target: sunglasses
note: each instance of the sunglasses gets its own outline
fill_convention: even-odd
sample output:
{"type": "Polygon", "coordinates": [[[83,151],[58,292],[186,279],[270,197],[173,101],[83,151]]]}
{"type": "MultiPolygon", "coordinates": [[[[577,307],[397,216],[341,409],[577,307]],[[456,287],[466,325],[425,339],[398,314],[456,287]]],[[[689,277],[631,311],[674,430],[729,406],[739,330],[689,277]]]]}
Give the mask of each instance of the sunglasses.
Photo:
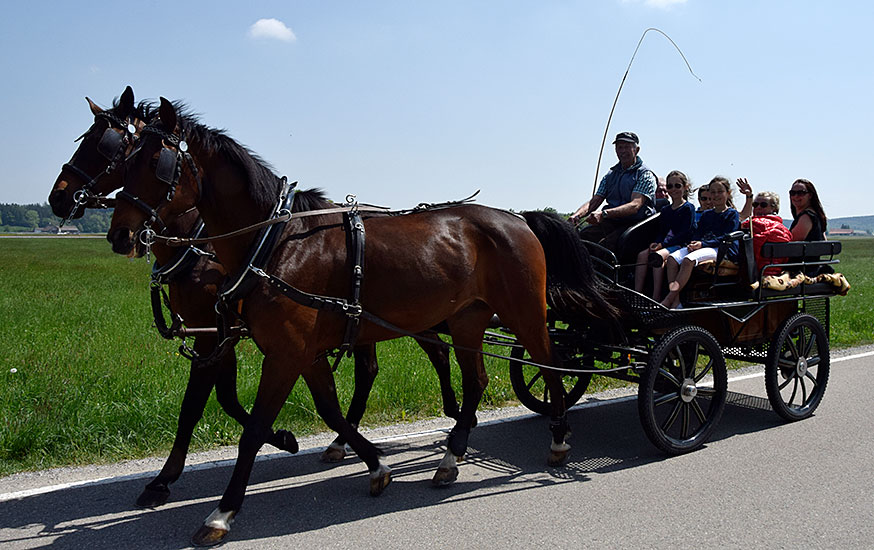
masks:
{"type": "Polygon", "coordinates": [[[665,188],[667,189],[671,189],[675,188],[680,189],[684,187],[684,186],[685,185],[677,183],[679,184],[666,184],[665,188]]]}
{"type": "Polygon", "coordinates": [[[790,196],[800,196],[805,195],[809,193],[809,191],[805,190],[790,190],[789,193],[790,196]]]}

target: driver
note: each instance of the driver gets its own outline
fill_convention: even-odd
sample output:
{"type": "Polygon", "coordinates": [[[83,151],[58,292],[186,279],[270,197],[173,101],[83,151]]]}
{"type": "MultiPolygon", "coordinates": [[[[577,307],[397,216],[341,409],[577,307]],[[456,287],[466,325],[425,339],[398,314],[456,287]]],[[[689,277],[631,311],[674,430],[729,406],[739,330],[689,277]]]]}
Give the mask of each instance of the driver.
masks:
{"type": "Polygon", "coordinates": [[[580,231],[580,235],[583,239],[599,243],[615,252],[618,239],[627,228],[642,219],[654,213],[654,196],[657,185],[657,179],[654,173],[646,166],[638,155],[640,149],[638,136],[632,132],[620,132],[613,142],[619,162],[602,179],[594,195],[574,212],[569,221],[575,225],[585,218],[590,224],[580,231]],[[606,201],[606,205],[600,211],[596,210],[606,201]]]}

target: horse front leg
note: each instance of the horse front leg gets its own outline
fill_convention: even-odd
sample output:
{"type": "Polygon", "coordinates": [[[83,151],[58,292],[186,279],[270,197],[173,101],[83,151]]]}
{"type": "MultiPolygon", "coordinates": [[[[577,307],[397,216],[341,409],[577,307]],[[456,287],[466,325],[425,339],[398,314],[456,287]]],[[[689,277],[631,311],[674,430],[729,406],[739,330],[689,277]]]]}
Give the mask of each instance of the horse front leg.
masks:
{"type": "Polygon", "coordinates": [[[343,417],[337,397],[333,375],[327,360],[323,358],[312,365],[303,375],[311,392],[318,413],[329,427],[338,433],[340,438],[347,442],[367,466],[370,473],[370,494],[378,497],[391,481],[391,468],[381,463],[379,458],[381,451],[365,438],[343,417]]]}
{"type": "MultiPolygon", "coordinates": [[[[242,426],[245,427],[249,420],[250,416],[239,401],[237,390],[237,364],[235,351],[231,349],[222,354],[214,364],[204,368],[217,368],[218,375],[215,384],[217,401],[225,412],[242,426]]],[[[272,432],[267,442],[277,448],[295,455],[299,450],[299,445],[293,433],[286,430],[277,430],[272,432]]]]}
{"type": "Polygon", "coordinates": [[[239,441],[238,455],[230,481],[217,507],[204,522],[192,538],[192,543],[197,546],[210,546],[222,542],[230,532],[230,526],[241,507],[252,468],[258,451],[269,438],[272,432],[272,425],[299,375],[299,371],[288,368],[288,357],[272,355],[264,358],[262,365],[262,373],[254,406],[239,441]]]}
{"type": "MultiPolygon", "coordinates": [[[[378,364],[375,344],[355,346],[353,351],[354,363],[354,390],[350,405],[345,419],[352,427],[357,429],[363,417],[368,399],[375,379],[378,373],[378,364]]],[[[340,462],[346,455],[346,445],[347,441],[342,435],[338,435],[335,439],[325,450],[320,457],[321,461],[328,463],[340,462]]]]}
{"type": "MultiPolygon", "coordinates": [[[[212,389],[216,382],[217,374],[221,367],[217,365],[208,368],[196,367],[192,364],[189,373],[189,377],[180,410],[175,438],[170,454],[158,475],[148,483],[135,502],[138,507],[153,508],[165,504],[169,498],[170,492],[169,485],[176,481],[182,473],[195,426],[200,420],[212,389]]],[[[198,337],[195,341],[195,350],[198,354],[209,353],[213,347],[208,338],[198,337]]]]}

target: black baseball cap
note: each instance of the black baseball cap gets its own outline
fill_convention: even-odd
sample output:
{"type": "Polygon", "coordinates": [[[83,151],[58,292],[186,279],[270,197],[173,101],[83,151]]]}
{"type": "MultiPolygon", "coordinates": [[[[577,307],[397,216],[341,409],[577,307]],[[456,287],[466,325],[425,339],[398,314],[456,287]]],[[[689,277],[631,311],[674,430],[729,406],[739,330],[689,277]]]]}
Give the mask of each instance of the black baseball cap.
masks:
{"type": "Polygon", "coordinates": [[[621,141],[626,142],[631,142],[635,144],[639,144],[639,138],[635,133],[631,132],[622,132],[617,134],[615,139],[613,143],[614,144],[621,141]]]}

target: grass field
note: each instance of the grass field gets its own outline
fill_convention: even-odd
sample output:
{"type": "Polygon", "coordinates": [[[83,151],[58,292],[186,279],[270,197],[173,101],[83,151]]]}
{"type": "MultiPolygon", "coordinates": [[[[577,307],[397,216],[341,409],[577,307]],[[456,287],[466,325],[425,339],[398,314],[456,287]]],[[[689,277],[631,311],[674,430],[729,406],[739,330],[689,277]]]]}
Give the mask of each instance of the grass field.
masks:
{"type": "MultiPolygon", "coordinates": [[[[111,461],[167,453],[172,442],[189,365],[177,352],[178,343],[165,341],[153,330],[148,298],[149,267],[144,260],[130,261],[111,253],[103,239],[0,239],[0,343],[0,475],[57,466],[111,461]]],[[[404,339],[377,346],[382,370],[375,384],[364,423],[370,425],[416,419],[441,414],[438,382],[424,354],[412,340],[404,339]]],[[[836,348],[874,342],[870,321],[874,299],[874,239],[846,240],[840,268],[853,286],[849,297],[832,300],[832,345],[836,348]]],[[[301,436],[325,430],[304,385],[298,383],[275,424],[301,436]]],[[[241,430],[211,399],[193,440],[193,450],[236,444],[241,430]]],[[[240,400],[248,408],[254,399],[261,358],[250,341],[238,346],[240,400]]],[[[505,361],[485,358],[490,381],[482,404],[488,408],[515,402],[505,361]]],[[[347,404],[352,392],[352,362],[344,359],[336,376],[341,402],[347,404]]],[[[458,370],[453,368],[454,386],[460,388],[458,370]]],[[[608,382],[596,377],[594,390],[608,382]]]]}

